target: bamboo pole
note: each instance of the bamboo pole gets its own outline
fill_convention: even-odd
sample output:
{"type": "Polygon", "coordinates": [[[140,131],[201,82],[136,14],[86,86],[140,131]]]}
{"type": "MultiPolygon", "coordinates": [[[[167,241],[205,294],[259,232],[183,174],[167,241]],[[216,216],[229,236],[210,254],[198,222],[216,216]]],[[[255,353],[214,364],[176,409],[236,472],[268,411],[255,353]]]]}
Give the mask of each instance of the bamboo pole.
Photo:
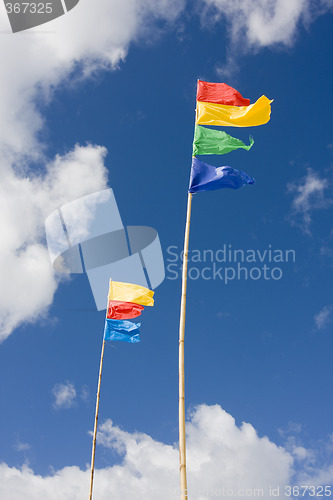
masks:
{"type": "Polygon", "coordinates": [[[179,446],[180,470],[181,500],[188,500],[187,487],[186,462],[186,448],[185,425],[185,384],[184,361],[184,346],[185,326],[186,304],[187,276],[188,252],[191,211],[192,193],[188,193],[187,211],[185,232],[184,245],[184,251],[182,277],[182,284],[181,305],[179,331],[179,446]]]}
{"type": "Polygon", "coordinates": [[[99,403],[100,395],[101,381],[103,361],[104,353],[105,341],[103,336],[103,341],[102,345],[100,363],[97,394],[96,403],[95,420],[93,438],[92,452],[91,463],[91,468],[90,487],[89,500],[92,500],[93,483],[94,475],[95,451],[96,447],[97,427],[98,419],[99,403]]]}

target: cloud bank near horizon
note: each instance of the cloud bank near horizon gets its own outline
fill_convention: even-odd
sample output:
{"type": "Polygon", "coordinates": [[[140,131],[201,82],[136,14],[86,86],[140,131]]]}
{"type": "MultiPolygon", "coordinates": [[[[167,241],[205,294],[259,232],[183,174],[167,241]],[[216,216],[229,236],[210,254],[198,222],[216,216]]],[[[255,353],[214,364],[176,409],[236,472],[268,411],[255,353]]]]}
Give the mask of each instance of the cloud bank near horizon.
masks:
{"type": "MultiPolygon", "coordinates": [[[[218,405],[208,406],[203,404],[195,408],[190,415],[187,424],[187,452],[189,492],[190,498],[204,500],[220,496],[225,492],[224,496],[239,496],[246,491],[263,491],[261,498],[270,499],[269,489],[280,488],[281,492],[286,485],[297,484],[310,485],[329,484],[333,478],[333,466],[327,455],[332,456],[333,444],[332,436],[328,441],[320,458],[317,452],[303,448],[299,443],[298,439],[289,435],[286,446],[277,446],[265,436],[260,438],[251,424],[243,422],[240,426],[236,425],[234,418],[218,405]]],[[[95,470],[94,495],[101,500],[109,500],[111,492],[114,499],[119,500],[134,498],[138,500],[154,500],[158,494],[159,500],[167,500],[179,498],[179,461],[177,445],[171,446],[155,440],[147,434],[137,432],[129,433],[114,425],[111,420],[107,420],[99,427],[97,453],[100,446],[113,453],[117,452],[121,458],[119,464],[95,470]]],[[[3,462],[0,466],[0,497],[9,500],[20,498],[27,500],[39,500],[42,494],[44,500],[82,500],[87,494],[89,488],[90,472],[89,467],[84,471],[75,466],[66,467],[48,476],[37,475],[26,464],[22,468],[10,467],[3,462]]]]}

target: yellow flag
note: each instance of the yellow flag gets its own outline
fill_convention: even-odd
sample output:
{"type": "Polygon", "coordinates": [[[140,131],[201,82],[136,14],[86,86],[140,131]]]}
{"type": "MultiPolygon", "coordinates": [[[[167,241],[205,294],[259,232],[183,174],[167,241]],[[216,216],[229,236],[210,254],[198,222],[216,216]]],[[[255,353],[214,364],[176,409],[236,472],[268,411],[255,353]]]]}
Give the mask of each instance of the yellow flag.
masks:
{"type": "Polygon", "coordinates": [[[274,102],[263,95],[254,104],[247,106],[230,106],[213,103],[197,101],[196,120],[196,124],[218,126],[225,126],[246,127],[262,125],[268,122],[270,118],[271,108],[270,103],[274,102]]]}
{"type": "Polygon", "coordinates": [[[145,306],[153,306],[154,302],[153,298],[154,292],[145,287],[139,285],[127,283],[118,282],[110,280],[110,285],[109,290],[108,301],[113,300],[117,301],[130,302],[145,306]]]}

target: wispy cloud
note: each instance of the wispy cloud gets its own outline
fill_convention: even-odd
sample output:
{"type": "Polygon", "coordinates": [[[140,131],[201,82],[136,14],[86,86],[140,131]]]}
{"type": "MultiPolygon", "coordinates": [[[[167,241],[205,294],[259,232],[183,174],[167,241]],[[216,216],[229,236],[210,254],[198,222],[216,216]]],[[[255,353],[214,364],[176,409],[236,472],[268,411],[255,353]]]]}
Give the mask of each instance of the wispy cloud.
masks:
{"type": "Polygon", "coordinates": [[[297,183],[289,183],[287,187],[288,192],[294,195],[294,198],[292,202],[292,210],[290,216],[291,225],[299,226],[305,234],[311,236],[311,232],[310,228],[312,220],[312,211],[320,209],[327,209],[333,205],[333,199],[326,196],[328,190],[329,184],[328,180],[320,177],[317,173],[310,169],[308,169],[306,176],[297,183]]]}
{"type": "Polygon", "coordinates": [[[220,319],[225,318],[230,316],[230,314],[228,312],[220,311],[215,315],[220,319]]]}
{"type": "Polygon", "coordinates": [[[232,44],[242,44],[242,50],[266,47],[278,44],[286,46],[293,45],[297,37],[298,27],[302,24],[308,25],[315,19],[326,12],[333,9],[332,1],[324,0],[313,2],[306,0],[200,0],[204,7],[202,15],[204,24],[209,25],[219,22],[226,22],[232,44]]]}
{"type": "Polygon", "coordinates": [[[279,428],[278,431],[281,436],[284,437],[301,433],[302,429],[302,425],[301,424],[296,422],[291,421],[289,422],[288,422],[287,426],[283,428],[279,428]]]}
{"type": "Polygon", "coordinates": [[[13,446],[14,449],[19,452],[23,451],[27,451],[27,450],[31,449],[31,445],[29,443],[25,443],[18,440],[13,446]]]}
{"type": "Polygon", "coordinates": [[[66,383],[58,383],[53,387],[52,392],[54,399],[53,407],[58,410],[59,409],[68,409],[73,407],[76,403],[76,397],[77,395],[75,387],[72,383],[67,381],[66,383]]]}
{"type": "Polygon", "coordinates": [[[278,429],[279,433],[284,439],[284,448],[294,459],[293,467],[294,471],[293,475],[292,484],[300,486],[318,486],[330,484],[333,478],[333,435],[328,435],[326,440],[318,440],[313,447],[309,448],[305,447],[302,441],[303,426],[299,423],[295,422],[289,422],[287,426],[283,429],[278,429]]]}
{"type": "Polygon", "coordinates": [[[332,320],[333,312],[333,305],[325,305],[319,313],[314,316],[314,319],[317,329],[320,330],[324,329],[332,320]]]}
{"type": "Polygon", "coordinates": [[[80,391],[80,397],[84,402],[88,402],[89,398],[89,390],[88,386],[85,385],[84,387],[83,385],[80,391]]]}

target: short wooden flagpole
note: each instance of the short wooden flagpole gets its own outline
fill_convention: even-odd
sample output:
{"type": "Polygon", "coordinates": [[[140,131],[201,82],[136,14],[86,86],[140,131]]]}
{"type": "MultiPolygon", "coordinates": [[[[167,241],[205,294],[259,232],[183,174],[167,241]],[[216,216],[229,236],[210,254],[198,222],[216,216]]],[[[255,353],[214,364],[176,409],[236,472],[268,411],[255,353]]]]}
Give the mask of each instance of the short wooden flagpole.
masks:
{"type": "Polygon", "coordinates": [[[101,381],[103,361],[104,353],[105,341],[103,336],[103,340],[101,353],[99,373],[98,384],[96,403],[95,420],[94,426],[93,441],[92,449],[91,466],[90,487],[89,500],[92,500],[93,484],[94,474],[95,452],[96,447],[97,427],[98,419],[99,403],[100,395],[101,381]]]}
{"type": "Polygon", "coordinates": [[[181,500],[188,500],[187,487],[186,462],[186,447],[185,424],[185,384],[184,361],[184,346],[185,326],[186,304],[187,276],[188,253],[189,241],[190,223],[191,213],[192,193],[188,193],[187,211],[185,232],[184,245],[183,267],[182,274],[182,284],[181,305],[179,331],[179,445],[180,467],[181,500]]]}

